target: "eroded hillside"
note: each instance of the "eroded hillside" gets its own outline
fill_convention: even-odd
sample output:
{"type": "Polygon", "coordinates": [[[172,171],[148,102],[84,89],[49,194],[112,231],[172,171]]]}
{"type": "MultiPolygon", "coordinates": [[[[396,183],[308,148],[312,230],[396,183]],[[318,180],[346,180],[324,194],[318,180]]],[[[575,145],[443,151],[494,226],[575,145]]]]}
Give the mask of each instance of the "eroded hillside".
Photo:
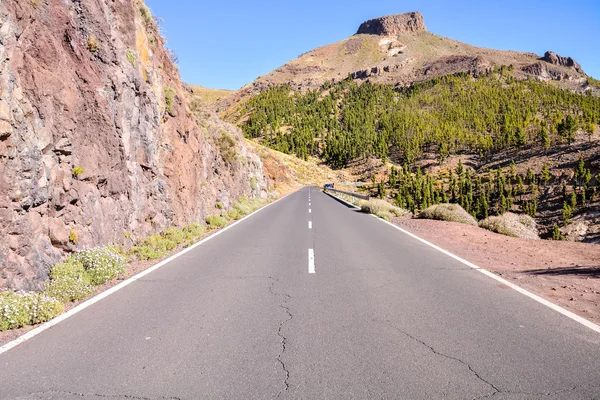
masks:
{"type": "Polygon", "coordinates": [[[188,104],[176,65],[171,61],[156,23],[146,6],[137,0],[104,1],[100,0],[9,0],[0,3],[0,109],[0,287],[38,289],[47,277],[49,266],[60,259],[64,253],[80,248],[110,243],[127,245],[151,232],[170,226],[203,220],[217,202],[227,207],[239,196],[266,196],[267,182],[260,158],[242,139],[240,132],[208,111],[194,114],[188,104]]]}

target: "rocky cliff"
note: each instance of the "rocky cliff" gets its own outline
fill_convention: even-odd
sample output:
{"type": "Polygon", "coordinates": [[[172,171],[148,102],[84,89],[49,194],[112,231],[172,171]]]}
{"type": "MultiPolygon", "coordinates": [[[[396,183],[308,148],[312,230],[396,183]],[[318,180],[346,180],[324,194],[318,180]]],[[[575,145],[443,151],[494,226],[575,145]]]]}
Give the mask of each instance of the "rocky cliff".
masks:
{"type": "Polygon", "coordinates": [[[137,0],[5,0],[0,3],[0,184],[0,288],[38,289],[47,277],[49,267],[67,252],[80,248],[110,243],[131,244],[136,239],[170,225],[179,225],[202,220],[207,213],[214,213],[217,200],[227,205],[239,195],[266,196],[267,183],[260,159],[243,141],[238,130],[222,122],[209,112],[190,107],[176,67],[171,60],[155,21],[144,4],[137,0]]]}
{"type": "Polygon", "coordinates": [[[391,15],[369,20],[361,24],[356,34],[371,34],[383,36],[396,36],[402,33],[422,31],[426,31],[426,28],[423,16],[418,12],[411,12],[411,13],[391,15]]]}

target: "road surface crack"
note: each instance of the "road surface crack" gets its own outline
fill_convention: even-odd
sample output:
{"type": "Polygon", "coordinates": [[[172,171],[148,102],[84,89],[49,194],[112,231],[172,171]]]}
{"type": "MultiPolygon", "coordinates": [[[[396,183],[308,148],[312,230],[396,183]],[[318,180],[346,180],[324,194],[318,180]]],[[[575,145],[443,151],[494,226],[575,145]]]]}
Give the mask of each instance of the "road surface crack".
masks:
{"type": "Polygon", "coordinates": [[[65,396],[65,395],[84,398],[89,397],[106,398],[115,399],[148,400],[183,400],[179,397],[148,397],[120,394],[110,395],[112,394],[83,393],[61,390],[49,390],[47,391],[34,392],[27,395],[28,400],[32,398],[31,396],[35,396],[38,398],[47,398],[46,396],[50,395],[55,396],[65,396]]]}
{"type": "Polygon", "coordinates": [[[488,385],[493,391],[480,398],[493,396],[502,391],[489,381],[482,377],[471,365],[464,361],[458,358],[442,353],[434,348],[434,347],[417,338],[393,325],[389,320],[384,321],[391,327],[397,331],[402,334],[425,347],[435,354],[442,357],[452,360],[456,361],[466,366],[471,373],[478,379],[482,382],[488,385]]]}
{"type": "Polygon", "coordinates": [[[287,346],[287,338],[282,332],[283,326],[293,318],[287,303],[291,296],[284,293],[275,292],[273,288],[276,283],[279,283],[279,279],[269,277],[272,281],[271,285],[269,285],[269,292],[273,295],[282,298],[282,301],[277,305],[284,310],[288,317],[280,323],[278,327],[277,334],[281,339],[281,351],[276,358],[285,373],[284,386],[279,392],[275,398],[279,398],[283,393],[288,391],[290,387],[289,381],[290,375],[288,368],[282,358],[287,346]]]}

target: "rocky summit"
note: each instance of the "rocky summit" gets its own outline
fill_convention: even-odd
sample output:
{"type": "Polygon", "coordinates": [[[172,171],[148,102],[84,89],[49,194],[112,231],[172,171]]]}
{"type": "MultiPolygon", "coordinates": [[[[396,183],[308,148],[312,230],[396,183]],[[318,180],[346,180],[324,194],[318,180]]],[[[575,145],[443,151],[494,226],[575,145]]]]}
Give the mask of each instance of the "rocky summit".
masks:
{"type": "Polygon", "coordinates": [[[383,36],[395,36],[402,33],[422,31],[426,31],[426,28],[422,14],[418,12],[410,12],[410,13],[391,15],[369,20],[361,24],[356,34],[371,34],[383,36]]]}

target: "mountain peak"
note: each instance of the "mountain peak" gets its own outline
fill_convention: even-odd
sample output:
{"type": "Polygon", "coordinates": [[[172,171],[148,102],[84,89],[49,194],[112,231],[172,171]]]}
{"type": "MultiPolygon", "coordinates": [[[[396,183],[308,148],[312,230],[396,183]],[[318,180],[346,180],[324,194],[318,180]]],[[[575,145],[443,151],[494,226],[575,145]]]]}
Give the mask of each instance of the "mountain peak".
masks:
{"type": "Polygon", "coordinates": [[[383,36],[395,36],[401,33],[422,31],[426,31],[426,28],[422,14],[418,12],[412,12],[408,13],[385,16],[369,20],[361,24],[356,34],[371,34],[383,36]]]}

